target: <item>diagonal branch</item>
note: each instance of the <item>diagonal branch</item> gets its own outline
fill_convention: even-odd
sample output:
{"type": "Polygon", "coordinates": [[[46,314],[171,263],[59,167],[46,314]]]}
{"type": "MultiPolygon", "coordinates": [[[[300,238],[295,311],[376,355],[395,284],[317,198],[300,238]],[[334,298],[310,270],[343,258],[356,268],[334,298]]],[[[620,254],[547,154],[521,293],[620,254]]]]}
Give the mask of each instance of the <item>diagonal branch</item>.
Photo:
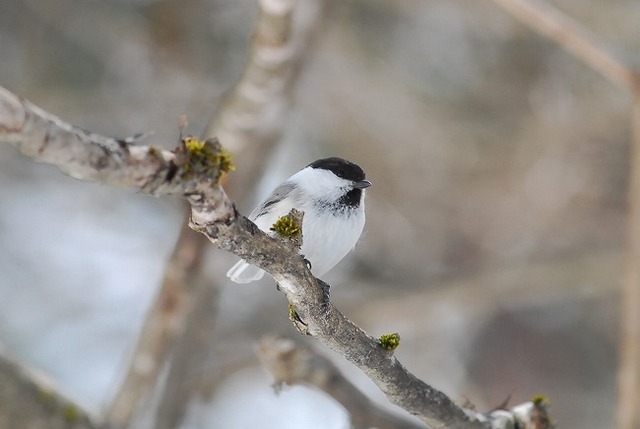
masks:
{"type": "Polygon", "coordinates": [[[25,366],[3,352],[0,347],[0,427],[82,429],[97,429],[102,428],[103,422],[95,415],[80,405],[73,399],[63,394],[58,386],[49,379],[25,366]]]}
{"type": "Polygon", "coordinates": [[[316,387],[324,391],[340,403],[349,412],[352,428],[361,429],[374,427],[378,429],[412,429],[425,428],[421,424],[413,422],[382,409],[375,404],[344,376],[334,363],[324,356],[285,338],[266,336],[259,342],[258,355],[262,363],[274,378],[274,388],[279,389],[281,385],[308,384],[316,387]]]}
{"type": "Polygon", "coordinates": [[[637,91],[640,84],[640,75],[625,63],[614,57],[588,29],[548,4],[534,0],[492,0],[505,10],[534,30],[544,35],[613,82],[624,87],[637,91]]]}
{"type": "Polygon", "coordinates": [[[166,267],[162,285],[146,317],[138,339],[132,359],[120,386],[106,414],[106,420],[117,427],[126,427],[137,407],[156,383],[162,368],[173,350],[177,340],[184,332],[187,324],[185,320],[196,300],[194,296],[194,285],[200,269],[203,251],[206,241],[196,234],[184,224],[174,251],[166,267]]]}
{"type": "Polygon", "coordinates": [[[220,177],[230,169],[230,159],[216,140],[203,142],[189,138],[183,139],[182,144],[172,152],[160,150],[151,146],[135,146],[128,142],[96,135],[69,125],[0,87],[0,142],[10,143],[35,160],[52,164],[76,178],[83,180],[97,180],[107,184],[134,187],[152,195],[166,195],[184,197],[191,206],[191,228],[206,235],[219,249],[227,250],[270,273],[279,285],[310,335],[355,365],[374,381],[391,402],[403,408],[434,428],[486,428],[533,427],[540,429],[550,426],[532,423],[546,408],[538,402],[486,414],[464,409],[458,406],[446,395],[415,377],[376,339],[366,334],[332,305],[325,302],[322,288],[311,274],[302,257],[285,243],[270,237],[238,213],[220,185],[220,177]]]}

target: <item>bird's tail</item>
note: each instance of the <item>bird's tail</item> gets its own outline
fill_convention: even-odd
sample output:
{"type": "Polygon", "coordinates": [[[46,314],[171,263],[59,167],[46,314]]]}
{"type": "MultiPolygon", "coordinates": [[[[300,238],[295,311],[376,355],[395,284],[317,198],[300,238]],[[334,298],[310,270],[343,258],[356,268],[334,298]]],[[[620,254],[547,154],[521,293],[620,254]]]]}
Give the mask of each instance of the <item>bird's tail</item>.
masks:
{"type": "Polygon", "coordinates": [[[265,272],[259,268],[249,264],[243,260],[242,260],[237,263],[230,269],[228,271],[226,275],[234,282],[239,283],[249,283],[253,281],[256,281],[262,278],[265,272]]]}

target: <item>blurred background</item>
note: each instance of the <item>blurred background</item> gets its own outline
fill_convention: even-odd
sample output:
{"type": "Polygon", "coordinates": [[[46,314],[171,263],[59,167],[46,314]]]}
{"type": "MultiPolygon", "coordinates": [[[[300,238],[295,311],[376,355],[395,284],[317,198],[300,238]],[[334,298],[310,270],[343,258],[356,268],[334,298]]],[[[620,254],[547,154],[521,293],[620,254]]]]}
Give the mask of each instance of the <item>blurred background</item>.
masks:
{"type": "MultiPolygon", "coordinates": [[[[492,409],[510,396],[512,405],[544,393],[560,427],[613,427],[618,338],[618,297],[625,241],[625,218],[632,97],[553,44],[524,27],[491,2],[457,0],[331,1],[301,73],[280,143],[264,160],[268,175],[251,189],[231,189],[229,193],[245,214],[276,184],[319,156],[342,156],[360,164],[373,184],[367,194],[367,227],[356,250],[326,277],[336,306],[372,336],[399,331],[403,341],[396,354],[411,372],[460,401],[468,400],[481,410],[492,409]]],[[[9,146],[0,147],[0,345],[11,355],[45,373],[88,408],[105,409],[115,394],[183,223],[181,202],[69,179],[53,167],[34,163],[9,146]]],[[[241,76],[258,10],[255,0],[3,0],[0,4],[0,84],[69,122],[104,135],[122,137],[153,130],[148,142],[168,148],[176,146],[180,114],[189,118],[188,134],[201,135],[228,90],[241,76]]],[[[297,386],[275,395],[254,353],[257,341],[268,332],[298,338],[289,321],[286,301],[269,280],[247,285],[232,285],[223,275],[236,258],[209,247],[205,264],[209,278],[221,288],[214,324],[204,340],[215,344],[205,366],[194,368],[190,376],[201,384],[189,404],[182,428],[348,428],[348,417],[342,407],[318,390],[297,386]]],[[[618,56],[633,64],[640,50],[639,1],[556,0],[552,3],[600,36],[618,56]]],[[[386,407],[386,402],[373,383],[339,357],[312,341],[308,344],[331,357],[362,390],[386,407]]],[[[142,410],[135,427],[151,427],[142,410]]]]}

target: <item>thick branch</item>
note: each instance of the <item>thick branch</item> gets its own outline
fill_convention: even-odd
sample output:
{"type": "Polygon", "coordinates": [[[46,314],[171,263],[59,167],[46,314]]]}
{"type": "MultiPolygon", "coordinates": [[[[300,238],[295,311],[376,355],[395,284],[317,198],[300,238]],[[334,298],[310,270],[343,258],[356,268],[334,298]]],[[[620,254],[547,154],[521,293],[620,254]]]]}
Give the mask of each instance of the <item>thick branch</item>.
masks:
{"type": "Polygon", "coordinates": [[[131,145],[130,141],[115,139],[95,134],[63,122],[55,116],[43,111],[26,100],[21,99],[0,86],[0,137],[2,141],[13,144],[25,155],[38,161],[56,165],[60,170],[77,179],[88,181],[99,181],[108,185],[137,187],[151,194],[182,195],[181,189],[177,187],[168,187],[169,182],[165,180],[175,169],[175,153],[147,147],[131,145]]]}
{"type": "MultiPolygon", "coordinates": [[[[74,177],[85,180],[99,180],[104,183],[135,187],[149,194],[183,196],[191,205],[192,210],[190,226],[195,230],[204,234],[220,248],[231,252],[270,273],[278,283],[310,334],[357,366],[375,382],[391,402],[415,415],[434,428],[492,428],[511,427],[492,425],[494,413],[486,415],[457,407],[449,397],[418,379],[406,370],[392,354],[348,319],[334,307],[324,301],[323,290],[311,274],[302,257],[285,244],[268,236],[247,219],[238,215],[219,183],[219,179],[228,163],[217,141],[207,141],[205,145],[190,144],[185,141],[173,152],[161,151],[152,147],[134,146],[126,142],[95,135],[67,124],[0,87],[0,142],[9,142],[34,159],[53,164],[74,177]]],[[[513,418],[522,421],[514,413],[513,418]]]]}

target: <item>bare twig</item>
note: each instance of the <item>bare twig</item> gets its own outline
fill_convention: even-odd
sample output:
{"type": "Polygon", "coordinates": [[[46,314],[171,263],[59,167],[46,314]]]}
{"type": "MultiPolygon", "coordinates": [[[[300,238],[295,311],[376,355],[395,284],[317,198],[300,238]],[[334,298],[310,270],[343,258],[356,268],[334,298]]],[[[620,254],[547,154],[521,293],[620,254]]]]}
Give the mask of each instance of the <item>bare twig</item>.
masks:
{"type": "Polygon", "coordinates": [[[629,207],[628,222],[627,251],[621,298],[621,347],[620,366],[618,372],[618,394],[617,421],[619,429],[637,429],[640,425],[640,409],[638,405],[640,401],[640,267],[638,263],[640,259],[640,97],[636,97],[633,113],[632,124],[632,136],[630,162],[631,163],[628,196],[629,207]]]}
{"type": "Polygon", "coordinates": [[[189,282],[189,289],[193,291],[190,295],[189,310],[185,328],[185,334],[176,338],[166,380],[155,415],[154,424],[155,429],[171,429],[179,427],[192,395],[198,391],[199,384],[194,382],[200,375],[205,362],[211,362],[212,357],[209,352],[212,342],[212,333],[215,323],[219,289],[214,285],[198,270],[198,275],[189,282]]]}
{"type": "Polygon", "coordinates": [[[256,29],[251,41],[249,57],[242,76],[222,102],[204,134],[205,138],[215,137],[225,142],[226,146],[245,167],[246,172],[234,175],[232,185],[235,189],[244,190],[254,184],[264,171],[266,160],[281,136],[287,120],[294,92],[302,70],[313,50],[318,30],[325,15],[326,0],[259,0],[260,13],[256,29]]]}
{"type": "Polygon", "coordinates": [[[458,407],[449,397],[415,377],[376,339],[369,336],[324,299],[323,290],[312,275],[302,257],[287,245],[265,234],[246,218],[239,215],[220,185],[220,177],[229,167],[229,159],[216,141],[202,142],[184,139],[182,145],[170,152],[147,146],[139,146],[90,133],[65,123],[0,87],[0,142],[10,143],[35,160],[52,164],[80,180],[97,180],[107,184],[134,187],[149,194],[181,196],[191,204],[191,228],[204,234],[219,248],[231,252],[270,273],[279,285],[308,333],[358,367],[382,390],[390,401],[418,417],[433,428],[502,428],[513,427],[514,422],[532,421],[544,406],[537,404],[501,412],[499,421],[495,413],[484,414],[458,407]]]}
{"type": "Polygon", "coordinates": [[[291,92],[301,67],[314,31],[322,1],[298,2],[306,7],[298,9],[303,15],[295,28],[293,18],[296,2],[292,0],[259,0],[260,14],[250,48],[250,54],[241,79],[226,97],[205,133],[207,137],[215,136],[226,142],[226,147],[236,155],[248,149],[253,150],[256,143],[263,143],[267,140],[277,139],[282,129],[282,123],[287,115],[291,92]]]}
{"type": "Polygon", "coordinates": [[[382,409],[374,403],[346,378],[341,372],[328,358],[290,340],[283,338],[271,336],[266,336],[260,342],[258,349],[258,355],[263,365],[273,375],[276,388],[281,385],[309,384],[323,390],[344,406],[350,414],[351,424],[354,429],[365,429],[374,427],[380,429],[411,429],[424,428],[424,425],[415,423],[382,409]]]}
{"type": "Polygon", "coordinates": [[[535,0],[492,0],[505,10],[534,30],[546,36],[610,80],[619,85],[636,91],[640,83],[640,75],[628,65],[612,56],[599,40],[586,28],[557,9],[545,3],[535,0]]]}
{"type": "Polygon", "coordinates": [[[59,387],[42,375],[26,367],[15,360],[5,355],[0,350],[0,428],[37,428],[64,429],[95,429],[100,428],[102,424],[94,414],[88,411],[74,400],[62,393],[59,387]]]}
{"type": "Polygon", "coordinates": [[[196,234],[184,224],[177,245],[166,269],[162,287],[152,305],[142,327],[129,369],[106,415],[106,420],[117,427],[125,427],[142,399],[146,397],[156,383],[159,373],[174,347],[175,342],[185,330],[187,314],[194,303],[193,285],[195,282],[201,261],[201,254],[206,241],[196,234]]]}

